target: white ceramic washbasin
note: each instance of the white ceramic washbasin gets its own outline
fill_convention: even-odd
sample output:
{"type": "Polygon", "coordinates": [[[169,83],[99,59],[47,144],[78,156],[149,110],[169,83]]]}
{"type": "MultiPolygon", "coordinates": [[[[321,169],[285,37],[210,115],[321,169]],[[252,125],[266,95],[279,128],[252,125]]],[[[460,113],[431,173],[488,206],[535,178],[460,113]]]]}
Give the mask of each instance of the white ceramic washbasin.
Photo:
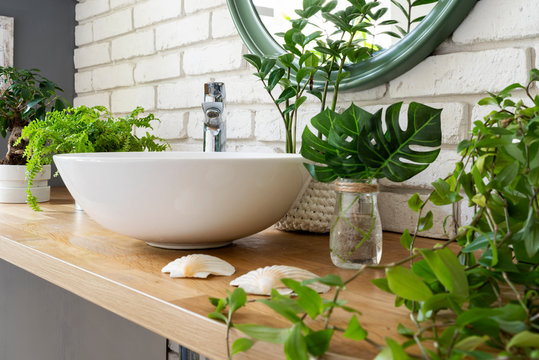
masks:
{"type": "Polygon", "coordinates": [[[241,153],[189,153],[185,152],[133,153],[95,153],[54,155],[54,160],[67,188],[86,213],[101,225],[116,232],[146,241],[150,245],[159,247],[185,249],[218,247],[228,244],[233,240],[256,233],[272,225],[282,217],[293,204],[307,182],[308,174],[302,164],[303,160],[300,155],[288,154],[241,153]]]}

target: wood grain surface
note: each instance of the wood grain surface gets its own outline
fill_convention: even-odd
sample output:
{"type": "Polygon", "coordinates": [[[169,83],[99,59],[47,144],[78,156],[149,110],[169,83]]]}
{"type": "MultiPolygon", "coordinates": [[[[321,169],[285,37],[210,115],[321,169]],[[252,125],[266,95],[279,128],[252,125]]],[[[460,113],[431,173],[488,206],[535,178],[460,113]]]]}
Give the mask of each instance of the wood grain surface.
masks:
{"type": "MultiPolygon", "coordinates": [[[[290,265],[304,268],[322,276],[332,273],[348,279],[355,271],[336,268],[329,259],[328,236],[322,235],[288,233],[270,229],[246,238],[235,241],[232,245],[218,249],[187,251],[156,249],[141,241],[114,233],[99,226],[82,211],[76,211],[69,193],[64,188],[54,188],[51,202],[41,204],[43,212],[35,213],[25,204],[0,204],[0,258],[5,260],[42,278],[182,345],[215,360],[226,359],[225,326],[206,317],[212,309],[207,297],[222,297],[232,288],[228,284],[234,278],[256,268],[271,265],[290,265]],[[174,259],[195,252],[217,256],[235,265],[236,273],[230,277],[211,276],[207,279],[172,279],[160,269],[174,259]]],[[[368,270],[348,286],[342,297],[363,313],[358,320],[369,332],[369,338],[383,344],[385,336],[396,336],[396,329],[399,322],[410,326],[406,310],[393,306],[394,298],[373,286],[370,279],[383,276],[383,272],[368,270]]],[[[376,348],[364,342],[356,342],[338,337],[330,349],[329,359],[363,358],[368,360],[376,355],[376,348]]],[[[243,323],[259,323],[285,327],[287,323],[261,304],[254,303],[236,313],[236,321],[243,323]]],[[[239,359],[284,359],[280,345],[257,343],[250,351],[237,357],[239,359]]],[[[406,257],[406,252],[399,244],[400,234],[385,233],[382,263],[387,263],[406,257]]],[[[335,311],[335,325],[345,327],[350,314],[335,311]]],[[[435,241],[420,238],[418,246],[431,247],[435,241]]],[[[323,296],[329,299],[334,294],[328,293],[323,296]]]]}

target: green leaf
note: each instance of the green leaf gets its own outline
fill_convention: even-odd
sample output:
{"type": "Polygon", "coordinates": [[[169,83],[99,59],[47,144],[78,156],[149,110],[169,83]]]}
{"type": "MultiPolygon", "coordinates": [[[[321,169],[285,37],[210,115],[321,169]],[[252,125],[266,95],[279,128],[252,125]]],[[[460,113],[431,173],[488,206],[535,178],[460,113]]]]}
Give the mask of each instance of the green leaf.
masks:
{"type": "Polygon", "coordinates": [[[477,336],[473,335],[467,337],[456,343],[455,348],[455,349],[462,350],[470,351],[473,350],[484,343],[488,340],[488,336],[484,335],[485,336],[477,336]]]}
{"type": "Polygon", "coordinates": [[[278,57],[278,61],[284,66],[288,68],[292,68],[293,67],[293,63],[295,58],[294,54],[284,54],[278,57]]]}
{"type": "Polygon", "coordinates": [[[528,216],[524,226],[520,232],[524,241],[525,248],[527,253],[528,257],[532,258],[538,253],[539,249],[539,220],[536,215],[537,211],[531,206],[528,211],[528,216]]]}
{"type": "Polygon", "coordinates": [[[389,347],[384,347],[377,355],[374,359],[375,360],[393,360],[393,357],[392,352],[390,347],[388,346],[389,347]]]}
{"type": "Polygon", "coordinates": [[[281,282],[294,291],[298,296],[297,302],[307,313],[312,319],[314,319],[323,312],[322,299],[316,291],[312,289],[307,286],[302,285],[297,281],[290,279],[281,279],[281,282]]]}
{"type": "Polygon", "coordinates": [[[294,310],[289,304],[285,304],[275,301],[264,299],[259,300],[259,301],[269,307],[277,313],[294,323],[302,321],[301,320],[296,314],[294,310]]]}
{"type": "Polygon", "coordinates": [[[296,89],[292,86],[284,89],[282,93],[281,93],[276,101],[276,103],[280,104],[281,103],[295,96],[297,92],[296,93],[296,89]]]}
{"type": "Polygon", "coordinates": [[[407,229],[405,229],[405,230],[401,236],[400,241],[401,245],[407,250],[409,250],[411,245],[413,242],[413,238],[410,234],[409,230],[407,229]]]}
{"type": "Polygon", "coordinates": [[[465,139],[460,142],[457,147],[457,152],[460,153],[465,150],[472,146],[473,146],[473,142],[467,139],[465,139]]]}
{"type": "Polygon", "coordinates": [[[289,335],[286,340],[284,344],[284,349],[286,356],[287,360],[308,360],[308,355],[306,342],[304,337],[301,333],[301,324],[297,323],[292,327],[289,335]]]}
{"type": "Polygon", "coordinates": [[[388,281],[388,285],[391,291],[395,294],[409,300],[420,301],[424,301],[431,297],[432,293],[428,286],[424,283],[422,279],[410,270],[401,266],[398,266],[386,269],[386,274],[388,281]]]}
{"type": "Polygon", "coordinates": [[[468,283],[464,267],[459,261],[455,254],[449,248],[442,248],[444,249],[430,250],[419,250],[438,279],[450,293],[463,298],[467,298],[469,294],[468,283]]]}
{"type": "Polygon", "coordinates": [[[471,323],[473,323],[482,319],[489,318],[502,314],[502,310],[498,308],[473,308],[464,312],[457,317],[456,326],[463,327],[471,323]]]}
{"type": "Polygon", "coordinates": [[[419,212],[420,208],[423,206],[423,202],[421,199],[419,194],[418,193],[414,193],[410,198],[408,201],[408,207],[412,210],[416,212],[419,212]]]}
{"type": "Polygon", "coordinates": [[[527,330],[519,333],[513,336],[506,346],[506,349],[509,349],[514,346],[521,347],[528,347],[539,348],[539,333],[533,333],[527,330]]]}
{"type": "Polygon", "coordinates": [[[421,277],[425,282],[430,283],[437,281],[437,277],[436,276],[426,261],[426,260],[422,259],[413,263],[412,267],[412,271],[417,275],[421,277]]]}
{"type": "Polygon", "coordinates": [[[247,338],[237,338],[232,345],[231,351],[231,355],[234,355],[238,353],[247,351],[248,350],[252,347],[254,343],[251,339],[247,338]]]}
{"type": "Polygon", "coordinates": [[[316,357],[324,355],[328,351],[330,344],[331,339],[333,335],[334,331],[333,329],[325,329],[318,331],[312,332],[305,337],[307,348],[309,353],[316,357]]]}
{"type": "Polygon", "coordinates": [[[407,360],[411,358],[406,354],[406,353],[402,346],[394,340],[388,337],[386,337],[386,342],[390,349],[391,349],[392,359],[395,360],[407,360]]]}
{"type": "Polygon", "coordinates": [[[285,74],[285,69],[281,68],[277,68],[271,72],[269,76],[268,81],[267,89],[270,91],[276,86],[285,74]]]}
{"type": "Polygon", "coordinates": [[[230,311],[233,313],[237,310],[245,305],[247,300],[246,293],[242,288],[239,287],[235,289],[229,297],[229,303],[230,311]]]}
{"type": "Polygon", "coordinates": [[[224,314],[217,312],[212,312],[208,314],[208,317],[213,319],[221,321],[225,323],[229,320],[227,318],[224,314]]]}
{"type": "Polygon", "coordinates": [[[401,335],[408,337],[413,337],[414,335],[414,331],[406,327],[400,323],[399,323],[397,328],[397,332],[401,335]]]}
{"type": "Polygon", "coordinates": [[[534,68],[530,70],[530,82],[539,81],[539,70],[534,68]]]}
{"type": "Polygon", "coordinates": [[[345,331],[343,335],[344,337],[358,341],[365,339],[367,336],[367,332],[359,323],[357,319],[356,315],[353,315],[349,322],[345,331]]]}
{"type": "Polygon", "coordinates": [[[383,132],[380,119],[381,112],[377,113],[369,119],[363,128],[358,139],[358,156],[363,163],[372,169],[374,177],[385,177],[391,181],[398,182],[405,181],[423,170],[436,159],[440,150],[438,148],[441,144],[440,116],[441,110],[432,108],[412,101],[408,109],[408,122],[406,130],[401,129],[399,123],[399,116],[402,103],[393,104],[387,108],[385,115],[386,133],[383,132]],[[419,145],[423,148],[429,148],[432,150],[412,150],[412,145],[419,145]]]}
{"type": "Polygon", "coordinates": [[[243,55],[243,56],[246,61],[247,61],[257,69],[257,71],[260,71],[262,65],[262,61],[261,57],[258,56],[253,54],[247,54],[243,55]]]}
{"type": "Polygon", "coordinates": [[[314,282],[319,282],[326,285],[331,286],[337,286],[344,287],[345,284],[340,276],[332,274],[331,274],[326,275],[326,276],[302,281],[302,284],[306,285],[310,284],[314,282]]]}
{"type": "Polygon", "coordinates": [[[432,228],[433,224],[433,215],[432,211],[429,210],[425,216],[420,218],[418,224],[418,230],[419,232],[424,231],[426,231],[432,228]]]}
{"type": "Polygon", "coordinates": [[[390,290],[387,278],[378,278],[376,279],[372,279],[371,282],[377,287],[386,292],[391,293],[393,292],[390,290]]]}
{"type": "Polygon", "coordinates": [[[264,74],[264,77],[272,70],[276,63],[276,59],[266,58],[264,59],[263,59],[260,70],[261,73],[264,74]]]}
{"type": "Polygon", "coordinates": [[[275,328],[254,324],[236,324],[236,323],[232,326],[245,334],[255,339],[267,342],[273,343],[280,344],[284,343],[289,333],[289,329],[285,329],[275,328]]]}
{"type": "Polygon", "coordinates": [[[412,6],[417,6],[429,4],[437,2],[439,0],[415,0],[414,2],[413,0],[412,6]]]}

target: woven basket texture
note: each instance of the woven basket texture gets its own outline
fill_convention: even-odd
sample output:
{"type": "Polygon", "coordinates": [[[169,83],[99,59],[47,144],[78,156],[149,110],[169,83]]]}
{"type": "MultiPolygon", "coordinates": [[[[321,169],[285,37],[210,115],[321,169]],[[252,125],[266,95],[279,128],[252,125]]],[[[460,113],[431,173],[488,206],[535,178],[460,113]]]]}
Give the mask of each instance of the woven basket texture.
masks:
{"type": "Polygon", "coordinates": [[[311,179],[308,187],[299,201],[275,226],[278,230],[287,231],[303,231],[317,233],[328,233],[330,229],[330,225],[335,206],[336,196],[333,183],[322,183],[311,179]]]}

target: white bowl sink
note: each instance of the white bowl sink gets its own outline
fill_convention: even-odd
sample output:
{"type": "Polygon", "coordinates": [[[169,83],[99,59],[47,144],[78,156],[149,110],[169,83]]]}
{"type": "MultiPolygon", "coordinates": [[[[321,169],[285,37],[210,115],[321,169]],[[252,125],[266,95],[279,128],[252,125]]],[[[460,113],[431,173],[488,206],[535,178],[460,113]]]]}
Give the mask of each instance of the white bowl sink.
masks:
{"type": "Polygon", "coordinates": [[[103,226],[113,231],[145,241],[152,246],[182,249],[207,248],[223,246],[236,239],[256,233],[270,226],[280,219],[291,207],[307,182],[309,176],[302,164],[303,160],[300,155],[290,154],[241,153],[189,153],[183,152],[133,153],[92,153],[55,155],[54,160],[65,184],[74,198],[89,216],[103,226]]]}

